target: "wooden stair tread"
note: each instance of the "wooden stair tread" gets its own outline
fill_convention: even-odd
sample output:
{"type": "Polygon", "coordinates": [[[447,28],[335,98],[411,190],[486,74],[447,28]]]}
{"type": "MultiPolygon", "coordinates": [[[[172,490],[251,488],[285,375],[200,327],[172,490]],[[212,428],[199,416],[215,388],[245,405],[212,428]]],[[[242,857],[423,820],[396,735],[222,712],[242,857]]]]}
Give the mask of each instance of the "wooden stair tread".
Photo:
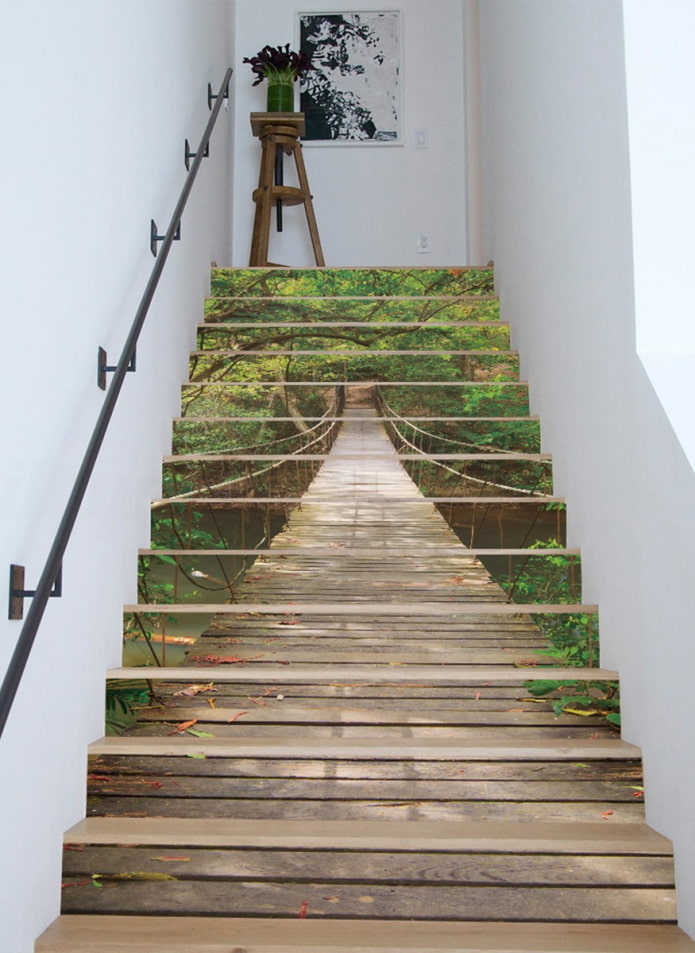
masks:
{"type": "MultiPolygon", "coordinates": [[[[381,561],[382,557],[374,547],[366,549],[344,545],[340,547],[327,547],[319,544],[314,546],[304,545],[300,548],[280,546],[262,549],[187,549],[159,548],[155,549],[141,548],[137,553],[142,556],[168,555],[173,556],[255,556],[264,559],[269,556],[291,556],[298,561],[314,559],[318,555],[328,555],[338,557],[345,555],[355,558],[362,557],[381,561]]],[[[563,555],[579,555],[580,550],[575,548],[501,548],[497,549],[483,548],[470,548],[462,549],[460,545],[455,547],[437,547],[438,557],[453,557],[461,559],[483,556],[512,556],[537,557],[563,555]]],[[[421,552],[417,553],[406,551],[399,554],[399,559],[413,560],[421,563],[425,558],[421,552]]]]}
{"type": "MultiPolygon", "coordinates": [[[[251,613],[264,615],[327,616],[349,617],[353,616],[388,617],[412,616],[412,612],[402,606],[389,603],[372,603],[368,606],[357,603],[284,602],[270,603],[240,602],[211,604],[199,603],[143,603],[124,606],[124,611],[131,613],[145,613],[243,615],[251,613]]],[[[551,614],[595,613],[598,609],[596,604],[571,603],[553,604],[549,603],[467,602],[453,602],[447,603],[417,603],[417,614],[420,618],[488,615],[499,616],[527,615],[536,613],[551,614]]]]}
{"type": "MultiPolygon", "coordinates": [[[[381,459],[391,460],[394,454],[387,450],[375,450],[371,451],[353,451],[337,453],[245,453],[238,454],[216,453],[188,453],[163,456],[163,464],[199,462],[242,462],[286,460],[326,461],[330,458],[334,463],[340,460],[363,464],[366,460],[377,462],[381,459]]],[[[488,462],[549,462],[552,458],[552,454],[542,453],[497,453],[493,452],[483,453],[426,453],[397,453],[397,460],[421,461],[438,460],[488,462]]]]}
{"type": "Polygon", "coordinates": [[[617,680],[619,675],[615,670],[599,668],[590,669],[548,666],[524,667],[507,666],[443,665],[439,664],[410,666],[405,670],[396,666],[383,665],[372,667],[346,664],[338,667],[320,667],[283,666],[271,663],[262,666],[247,664],[228,666],[223,665],[188,667],[178,666],[157,668],[125,667],[113,668],[106,673],[108,679],[149,679],[155,681],[195,682],[201,680],[220,682],[246,682],[291,683],[349,681],[372,683],[410,683],[417,681],[451,684],[509,681],[523,682],[540,677],[553,680],[617,680]]]}
{"type": "MultiPolygon", "coordinates": [[[[580,601],[580,579],[571,578],[572,603],[512,603],[476,556],[506,554],[524,559],[573,552],[564,546],[525,550],[526,533],[489,535],[521,547],[466,550],[444,518],[446,505],[456,526],[462,513],[494,523],[506,507],[535,515],[539,506],[557,506],[548,537],[563,539],[564,500],[534,490],[551,489],[550,454],[502,451],[501,447],[536,448],[538,435],[507,430],[497,449],[485,454],[474,442],[452,445],[452,453],[397,453],[377,412],[363,405],[373,381],[342,391],[340,381],[198,381],[183,386],[213,417],[179,418],[194,424],[192,448],[218,447],[222,452],[188,452],[163,458],[173,495],[153,506],[171,506],[169,542],[192,513],[182,502],[214,517],[214,508],[255,507],[270,525],[271,507],[285,527],[266,551],[241,548],[226,553],[260,558],[229,603],[143,602],[125,607],[129,613],[213,617],[192,622],[200,631],[182,666],[158,669],[125,666],[108,672],[109,679],[156,684],[154,703],[125,735],[105,737],[91,745],[87,819],[66,834],[64,918],[46,933],[73,953],[113,951],[232,953],[405,953],[435,953],[674,953],[695,948],[677,929],[671,843],[645,825],[637,748],[619,739],[605,720],[554,714],[549,703],[515,713],[527,681],[614,681],[616,671],[547,665],[536,615],[593,615],[598,607],[580,601]],[[295,407],[334,414],[344,396],[348,410],[330,453],[251,453],[251,438],[195,431],[196,423],[268,407],[296,421],[295,407]],[[236,462],[260,465],[257,498],[204,496],[233,489],[236,462]],[[476,463],[485,480],[450,469],[455,479],[432,476],[446,460],[476,463]],[[478,487],[510,496],[444,497],[450,486],[478,487]],[[173,686],[193,682],[201,697],[183,698],[173,686]],[[525,480],[516,496],[505,473],[525,480]],[[420,462],[424,494],[411,479],[420,462]],[[294,478],[282,475],[292,459],[298,464],[294,478]],[[103,889],[91,889],[94,870],[103,889]]],[[[410,388],[405,404],[426,413],[427,388],[441,388],[451,406],[516,414],[526,408],[526,385],[508,368],[492,369],[508,381],[389,381],[379,385],[388,401],[404,399],[393,388],[410,388]]],[[[283,351],[289,337],[247,334],[248,351],[231,347],[235,327],[212,321],[203,328],[225,346],[194,351],[196,377],[232,358],[364,355],[368,349],[336,351],[321,347],[320,324],[306,323],[306,350],[283,351]]],[[[401,348],[379,351],[375,356],[441,354],[506,361],[516,353],[477,335],[458,335],[459,348],[401,348]]],[[[264,289],[305,281],[303,271],[217,274],[214,287],[224,293],[234,281],[264,289]]],[[[270,328],[252,317],[261,300],[229,296],[248,327],[270,328]]],[[[186,551],[185,544],[159,554],[224,556],[224,550],[186,551]]],[[[264,436],[278,436],[289,428],[269,427],[264,436]]],[[[287,446],[268,439],[257,450],[287,446]]]]}
{"type": "Polygon", "coordinates": [[[76,916],[67,915],[57,919],[37,941],[35,953],[205,953],[328,953],[532,953],[694,953],[695,943],[674,925],[588,924],[563,923],[561,927],[540,923],[452,922],[317,920],[240,918],[76,916]]]}
{"type": "MultiPolygon", "coordinates": [[[[455,422],[459,423],[482,422],[538,422],[540,418],[536,415],[512,416],[505,417],[485,416],[416,416],[408,414],[404,419],[408,421],[425,422],[455,422]]],[[[199,416],[191,415],[173,418],[173,424],[190,423],[233,422],[294,422],[296,418],[280,416],[255,416],[251,414],[243,416],[199,416]]],[[[316,417],[303,415],[304,422],[342,422],[344,417],[326,416],[316,417]]],[[[378,422],[385,422],[392,421],[394,417],[383,417],[377,416],[372,419],[378,422]]]]}
{"type": "Polygon", "coordinates": [[[201,753],[211,757],[257,757],[350,759],[370,757],[391,758],[417,758],[425,760],[457,759],[484,760],[494,757],[509,761],[548,760],[634,759],[640,756],[639,748],[621,740],[592,738],[588,741],[546,738],[523,740],[483,738],[477,741],[463,741],[451,738],[432,739],[334,738],[290,738],[276,737],[269,739],[244,737],[241,727],[239,733],[229,737],[198,738],[188,735],[159,737],[143,736],[106,736],[88,746],[90,754],[126,754],[178,756],[182,754],[201,753]]]}
{"type": "Polygon", "coordinates": [[[194,818],[132,817],[91,817],[83,820],[66,832],[64,839],[65,844],[128,844],[208,847],[213,846],[315,849],[347,849],[369,851],[416,851],[429,849],[438,851],[509,852],[527,854],[555,852],[574,854],[636,854],[669,855],[672,843],[644,823],[556,823],[397,821],[314,821],[309,827],[302,821],[263,819],[194,818]]]}
{"type": "MultiPolygon", "coordinates": [[[[437,503],[449,506],[489,506],[507,502],[510,506],[530,504],[541,506],[566,502],[563,496],[547,496],[540,494],[532,496],[425,496],[399,499],[394,505],[418,505],[437,503]]],[[[176,495],[152,501],[157,506],[164,506],[169,503],[179,503],[233,506],[240,504],[247,506],[259,506],[265,504],[270,504],[278,506],[288,504],[303,507],[317,504],[325,506],[325,500],[313,499],[295,496],[186,496],[185,501],[176,495]]],[[[379,502],[368,497],[360,497],[360,505],[379,502]]],[[[472,550],[460,549],[461,556],[472,552],[472,550]]],[[[544,550],[535,550],[525,551],[534,554],[544,550]]],[[[267,551],[275,554],[275,548],[267,551]]],[[[351,506],[345,502],[344,507],[351,506]]]]}

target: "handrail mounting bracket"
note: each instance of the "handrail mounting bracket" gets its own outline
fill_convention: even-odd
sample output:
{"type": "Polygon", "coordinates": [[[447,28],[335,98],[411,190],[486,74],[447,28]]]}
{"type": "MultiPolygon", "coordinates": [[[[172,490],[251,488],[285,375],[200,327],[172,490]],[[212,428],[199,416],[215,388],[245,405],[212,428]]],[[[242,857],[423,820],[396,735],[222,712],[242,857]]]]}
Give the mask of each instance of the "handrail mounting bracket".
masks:
{"type": "MultiPolygon", "coordinates": [[[[160,235],[155,221],[151,219],[150,230],[150,249],[154,257],[157,256],[158,247],[157,249],[158,242],[166,240],[166,235],[160,235]]],[[[179,221],[177,225],[176,231],[173,237],[173,241],[179,241],[181,238],[181,222],[179,221]]]]}
{"type": "MultiPolygon", "coordinates": [[[[99,346],[98,351],[97,384],[101,390],[106,390],[106,374],[117,370],[117,365],[108,365],[107,351],[103,348],[99,346]]],[[[136,353],[134,350],[127,368],[128,372],[136,372],[136,353]]]]}
{"type": "MultiPolygon", "coordinates": [[[[28,590],[24,589],[25,581],[25,567],[17,564],[10,564],[9,604],[8,619],[13,620],[22,620],[24,613],[24,599],[35,595],[37,590],[28,590]]],[[[62,596],[62,564],[56,576],[50,596],[58,598],[62,596]]]]}

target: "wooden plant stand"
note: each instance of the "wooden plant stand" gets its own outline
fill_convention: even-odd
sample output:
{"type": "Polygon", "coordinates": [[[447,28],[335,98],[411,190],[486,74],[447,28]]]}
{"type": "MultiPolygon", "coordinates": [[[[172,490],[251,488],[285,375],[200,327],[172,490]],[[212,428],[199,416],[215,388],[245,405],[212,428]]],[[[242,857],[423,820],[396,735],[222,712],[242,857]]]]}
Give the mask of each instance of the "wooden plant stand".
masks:
{"type": "Polygon", "coordinates": [[[256,208],[249,266],[268,266],[269,237],[271,217],[273,208],[277,211],[278,230],[282,231],[282,207],[304,204],[308,227],[317,266],[324,267],[325,263],[302,153],[300,138],[305,133],[305,118],[303,113],[251,113],[251,124],[254,136],[260,139],[262,147],[261,161],[258,188],[252,193],[256,208]],[[294,157],[300,187],[290,187],[283,184],[283,159],[285,155],[294,157]]]}

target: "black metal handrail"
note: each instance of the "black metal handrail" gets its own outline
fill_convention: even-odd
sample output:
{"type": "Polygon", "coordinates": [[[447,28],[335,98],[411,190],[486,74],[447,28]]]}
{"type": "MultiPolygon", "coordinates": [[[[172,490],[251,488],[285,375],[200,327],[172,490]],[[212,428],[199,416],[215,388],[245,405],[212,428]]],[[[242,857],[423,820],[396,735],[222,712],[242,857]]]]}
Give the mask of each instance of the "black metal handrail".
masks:
{"type": "Polygon", "coordinates": [[[209,152],[208,146],[218,116],[228,92],[232,69],[228,68],[218,94],[215,98],[208,86],[208,103],[211,113],[196,153],[187,152],[187,159],[194,157],[157,257],[109,386],[99,415],[38,583],[0,690],[0,736],[4,729],[55,582],[60,574],[62,561],[127,372],[135,355],[136,345],[162,274],[172,243],[180,232],[180,222],[202,161],[209,152]]]}

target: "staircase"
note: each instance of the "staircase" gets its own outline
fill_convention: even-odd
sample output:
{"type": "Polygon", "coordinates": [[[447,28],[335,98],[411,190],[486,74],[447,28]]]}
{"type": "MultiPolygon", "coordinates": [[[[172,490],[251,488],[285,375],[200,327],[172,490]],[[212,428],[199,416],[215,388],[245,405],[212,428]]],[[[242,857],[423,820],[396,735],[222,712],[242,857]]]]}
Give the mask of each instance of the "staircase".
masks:
{"type": "Polygon", "coordinates": [[[671,844],[645,824],[638,749],[620,739],[611,710],[614,671],[568,667],[572,648],[552,654],[545,632],[565,621],[590,633],[581,660],[599,663],[591,646],[596,607],[581,603],[579,555],[564,545],[564,503],[552,495],[551,460],[540,451],[538,422],[528,414],[527,393],[485,269],[251,270],[217,270],[174,434],[174,453],[164,461],[164,497],[153,504],[153,548],[140,554],[141,602],[125,608],[130,663],[108,674],[111,721],[127,728],[90,746],[88,817],[65,835],[62,915],[36,943],[37,953],[354,953],[686,953],[695,945],[677,926],[671,844]],[[557,690],[542,695],[537,682],[590,681],[594,700],[564,702],[557,690]],[[562,590],[540,584],[561,566],[566,585],[562,590]]]}

